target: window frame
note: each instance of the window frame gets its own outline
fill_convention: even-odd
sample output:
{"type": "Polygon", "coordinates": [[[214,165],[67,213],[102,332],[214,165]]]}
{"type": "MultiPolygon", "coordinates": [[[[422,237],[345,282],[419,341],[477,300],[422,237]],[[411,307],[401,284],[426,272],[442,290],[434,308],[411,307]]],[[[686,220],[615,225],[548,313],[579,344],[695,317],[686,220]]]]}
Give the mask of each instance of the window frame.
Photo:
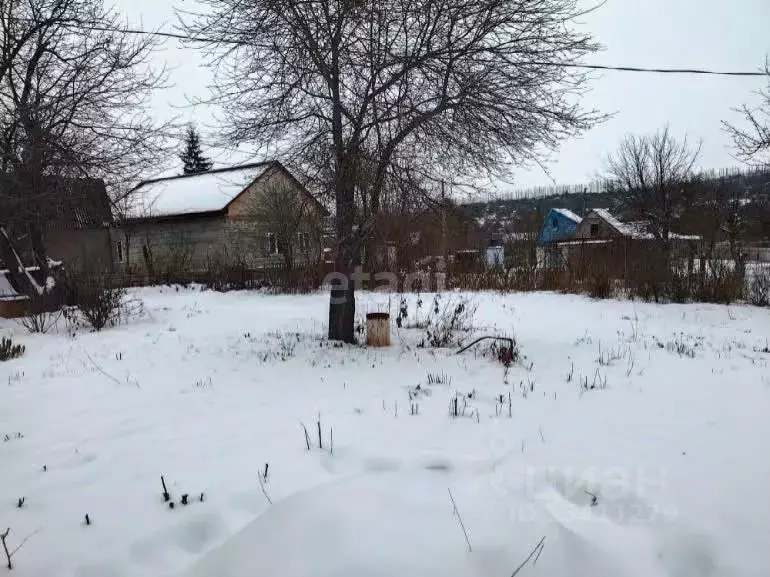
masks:
{"type": "Polygon", "coordinates": [[[125,263],[125,253],[122,239],[116,240],[115,249],[115,254],[117,262],[121,263],[125,263]]]}
{"type": "Polygon", "coordinates": [[[278,235],[274,232],[266,232],[266,251],[268,255],[280,255],[281,253],[278,239],[278,235]]]}

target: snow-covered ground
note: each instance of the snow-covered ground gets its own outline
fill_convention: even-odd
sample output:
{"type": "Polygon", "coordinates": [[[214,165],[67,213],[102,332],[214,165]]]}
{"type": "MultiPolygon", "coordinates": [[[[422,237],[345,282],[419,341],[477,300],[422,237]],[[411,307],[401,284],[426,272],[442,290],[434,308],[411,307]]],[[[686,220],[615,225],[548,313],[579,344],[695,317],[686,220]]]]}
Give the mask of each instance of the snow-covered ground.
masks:
{"type": "MultiPolygon", "coordinates": [[[[509,576],[536,577],[770,576],[770,311],[745,306],[653,305],[549,294],[477,295],[476,333],[515,333],[525,358],[507,371],[493,357],[416,347],[424,331],[394,328],[392,348],[334,347],[324,339],[327,295],[272,296],[251,292],[220,294],[192,289],[149,289],[135,292],[145,302],[146,317],[100,333],[30,335],[13,321],[0,321],[0,333],[27,345],[24,357],[0,364],[0,533],[10,526],[7,544],[14,553],[12,574],[21,577],[158,577],[163,576],[212,577],[509,576]],[[465,416],[449,417],[450,398],[464,393],[465,416]],[[160,475],[164,476],[175,509],[163,502],[160,475]],[[324,448],[317,446],[319,416],[324,448]],[[308,451],[302,424],[306,425],[312,449],[308,451]]],[[[382,310],[390,303],[387,294],[361,294],[358,312],[382,310]]]]}

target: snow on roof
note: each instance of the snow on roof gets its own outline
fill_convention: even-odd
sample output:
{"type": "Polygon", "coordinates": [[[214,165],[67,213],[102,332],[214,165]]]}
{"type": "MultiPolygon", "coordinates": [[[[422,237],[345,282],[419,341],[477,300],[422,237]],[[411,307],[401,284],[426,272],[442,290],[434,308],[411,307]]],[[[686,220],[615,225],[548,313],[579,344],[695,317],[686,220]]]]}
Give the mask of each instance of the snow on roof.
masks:
{"type": "MultiPolygon", "coordinates": [[[[594,209],[593,211],[609,225],[616,230],[622,235],[633,239],[644,240],[651,240],[657,237],[648,230],[651,223],[645,221],[639,221],[624,223],[619,220],[615,217],[606,209],[594,209]]],[[[698,235],[683,235],[670,232],[669,236],[671,239],[688,240],[698,240],[702,237],[698,235]]]]}
{"type": "Polygon", "coordinates": [[[610,239],[578,239],[580,240],[562,241],[558,241],[556,244],[559,246],[580,245],[601,244],[611,244],[613,241],[610,239]]]}
{"type": "Polygon", "coordinates": [[[258,163],[211,171],[194,175],[170,177],[146,181],[135,188],[125,218],[146,218],[221,211],[233,200],[252,182],[267,171],[273,163],[258,163]]]}
{"type": "Polygon", "coordinates": [[[563,208],[554,208],[553,210],[558,213],[570,220],[578,224],[582,222],[582,218],[570,210],[563,208]]]}
{"type": "Polygon", "coordinates": [[[597,208],[592,211],[596,214],[610,226],[616,230],[616,231],[625,236],[633,236],[639,232],[628,226],[615,217],[606,209],[597,208]]]}
{"type": "Polygon", "coordinates": [[[699,235],[692,235],[680,234],[672,233],[671,232],[670,237],[674,239],[687,240],[701,240],[703,236],[699,235]]]}

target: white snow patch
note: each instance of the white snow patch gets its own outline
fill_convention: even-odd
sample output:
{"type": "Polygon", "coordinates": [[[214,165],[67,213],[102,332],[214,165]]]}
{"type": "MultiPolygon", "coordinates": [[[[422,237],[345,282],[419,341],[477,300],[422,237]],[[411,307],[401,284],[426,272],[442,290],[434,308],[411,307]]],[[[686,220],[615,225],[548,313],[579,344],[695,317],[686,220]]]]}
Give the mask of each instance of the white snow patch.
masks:
{"type": "MultiPolygon", "coordinates": [[[[15,577],[277,576],[420,575],[451,577],[510,575],[544,536],[544,550],[519,576],[666,577],[767,577],[770,566],[770,437],[767,335],[770,311],[746,306],[657,305],[552,294],[477,294],[477,334],[515,334],[527,361],[506,371],[493,359],[480,354],[416,348],[425,331],[393,328],[392,348],[332,347],[323,339],[329,295],[273,296],[252,292],[220,294],[192,288],[132,290],[150,314],[101,333],[57,331],[29,336],[17,323],[0,319],[0,330],[27,347],[23,357],[0,365],[0,528],[11,527],[10,547],[34,533],[14,557],[15,577]],[[463,404],[480,419],[448,416],[449,399],[476,391],[463,404]],[[447,490],[451,489],[473,548],[469,551],[447,490]],[[420,383],[419,414],[411,415],[409,394],[420,383]],[[162,502],[160,475],[164,475],[176,509],[162,502]],[[598,372],[607,390],[581,390],[598,372]],[[267,462],[270,468],[264,487],[273,504],[268,504],[257,477],[267,462]],[[495,400],[512,395],[512,417],[495,400]],[[300,422],[307,426],[313,447],[308,452],[300,422]],[[443,376],[442,383],[428,385],[428,374],[443,376]],[[320,415],[323,449],[318,448],[317,421],[320,415]]],[[[356,305],[360,313],[392,303],[394,316],[399,299],[365,292],[356,305]]],[[[415,316],[417,295],[407,296],[409,315],[415,316]]],[[[422,294],[423,316],[433,296],[422,294]]]]}
{"type": "Polygon", "coordinates": [[[554,211],[562,215],[577,224],[579,224],[582,222],[582,218],[569,209],[561,208],[554,208],[554,211]]]}

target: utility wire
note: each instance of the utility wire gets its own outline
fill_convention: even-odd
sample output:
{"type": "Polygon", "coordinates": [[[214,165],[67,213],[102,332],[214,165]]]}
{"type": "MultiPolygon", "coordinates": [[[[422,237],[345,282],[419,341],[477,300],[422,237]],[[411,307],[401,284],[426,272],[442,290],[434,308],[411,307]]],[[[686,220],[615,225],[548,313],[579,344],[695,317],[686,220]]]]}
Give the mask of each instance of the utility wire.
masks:
{"type": "MultiPolygon", "coordinates": [[[[621,72],[688,75],[702,75],[736,77],[764,77],[769,75],[767,71],[726,71],[692,68],[658,68],[635,66],[620,66],[593,64],[533,62],[534,65],[546,65],[591,70],[600,70],[621,72]]],[[[130,28],[107,27],[78,24],[69,27],[85,30],[112,32],[125,34],[153,36],[191,42],[196,42],[208,44],[224,44],[236,46],[254,46],[259,47],[259,45],[251,42],[227,39],[214,39],[160,30],[152,31],[130,28]]]]}
{"type": "MultiPolygon", "coordinates": [[[[719,71],[700,69],[674,68],[654,68],[640,67],[620,66],[598,65],[561,63],[557,66],[581,68],[585,69],[604,70],[626,72],[656,73],[665,74],[715,75],[720,76],[755,77],[769,76],[767,72],[755,71],[756,72],[738,71],[719,71]]],[[[548,63],[539,63],[542,64],[550,64],[548,63]]]]}

